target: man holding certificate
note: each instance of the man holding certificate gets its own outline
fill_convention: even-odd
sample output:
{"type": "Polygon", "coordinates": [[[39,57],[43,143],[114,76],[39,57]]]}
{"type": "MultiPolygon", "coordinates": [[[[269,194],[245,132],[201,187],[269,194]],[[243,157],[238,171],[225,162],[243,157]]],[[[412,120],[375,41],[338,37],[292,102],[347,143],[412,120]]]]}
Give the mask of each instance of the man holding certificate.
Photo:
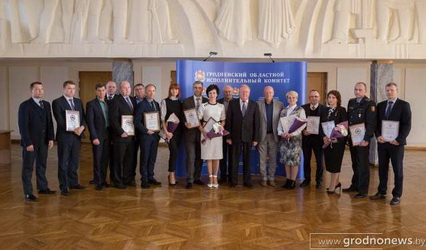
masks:
{"type": "Polygon", "coordinates": [[[369,160],[369,143],[371,138],[374,134],[376,127],[377,116],[376,115],[376,107],[375,102],[371,100],[366,96],[367,88],[366,84],[362,82],[355,83],[354,92],[356,98],[349,99],[348,108],[348,120],[351,139],[349,139],[350,150],[352,162],[353,174],[351,186],[349,188],[343,189],[343,192],[358,192],[355,198],[363,198],[367,197],[368,192],[370,172],[368,158],[369,160]]]}
{"type": "Polygon", "coordinates": [[[154,100],[156,89],[155,85],[149,83],[146,87],[146,96],[143,101],[138,104],[136,109],[134,122],[135,126],[138,131],[139,138],[142,155],[140,162],[141,188],[148,189],[151,183],[153,185],[162,185],[154,177],[154,169],[157,156],[157,153],[160,136],[159,137],[160,127],[160,108],[159,103],[154,100]]]}
{"type": "Polygon", "coordinates": [[[378,143],[379,171],[379,176],[380,180],[377,193],[369,199],[376,200],[386,198],[389,166],[390,160],[392,164],[394,175],[394,182],[395,186],[392,192],[393,198],[390,203],[392,205],[396,205],[400,203],[400,199],[402,195],[403,185],[403,169],[404,147],[406,144],[406,139],[411,129],[411,111],[409,103],[398,98],[398,91],[396,83],[388,83],[385,88],[386,95],[388,100],[382,102],[377,105],[378,113],[377,111],[378,125],[376,131],[378,143]]]}
{"type": "Polygon", "coordinates": [[[130,83],[124,80],[120,85],[120,95],[115,96],[109,107],[110,123],[114,132],[113,140],[114,150],[114,186],[119,189],[125,189],[132,177],[131,169],[133,164],[134,136],[135,132],[133,122],[133,115],[136,104],[133,98],[130,97],[131,90],[130,83]]]}
{"type": "Polygon", "coordinates": [[[320,103],[320,93],[316,90],[311,90],[309,94],[309,103],[301,106],[305,111],[307,118],[307,126],[305,130],[303,130],[302,137],[302,147],[304,159],[304,171],[305,179],[300,186],[303,187],[309,186],[311,181],[311,164],[312,150],[315,156],[316,162],[316,173],[315,177],[317,189],[321,188],[322,184],[323,176],[323,153],[322,149],[323,141],[319,134],[320,126],[320,120],[322,113],[326,107],[320,103]]]}
{"type": "Polygon", "coordinates": [[[64,94],[52,102],[53,113],[57,123],[57,131],[56,138],[58,145],[58,174],[61,192],[61,195],[66,196],[70,194],[68,189],[84,189],[85,187],[79,184],[78,177],[79,158],[81,145],[81,138],[84,138],[83,130],[87,127],[82,101],[79,99],[74,97],[76,89],[76,84],[70,80],[64,82],[63,86],[64,90],[64,94]]]}
{"type": "Polygon", "coordinates": [[[191,190],[193,183],[199,185],[205,185],[200,179],[201,175],[202,162],[201,155],[201,133],[198,128],[200,124],[198,117],[199,110],[202,104],[208,101],[208,98],[202,97],[203,87],[203,83],[199,81],[193,82],[194,95],[185,99],[182,105],[184,114],[183,118],[185,126],[184,138],[186,151],[187,154],[186,159],[187,181],[186,188],[191,190]]]}

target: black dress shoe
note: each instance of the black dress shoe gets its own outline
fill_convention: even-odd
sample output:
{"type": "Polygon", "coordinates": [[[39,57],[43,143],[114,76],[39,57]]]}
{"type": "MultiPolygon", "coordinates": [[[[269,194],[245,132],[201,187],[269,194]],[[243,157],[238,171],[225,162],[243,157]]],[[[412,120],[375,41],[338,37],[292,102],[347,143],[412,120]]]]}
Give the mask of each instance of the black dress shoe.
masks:
{"type": "Polygon", "coordinates": [[[379,193],[377,193],[369,198],[372,200],[386,199],[384,198],[386,198],[386,194],[384,194],[377,192],[379,193]]]}
{"type": "Polygon", "coordinates": [[[344,192],[357,192],[357,189],[351,186],[349,188],[345,188],[341,190],[344,192]]]}
{"type": "Polygon", "coordinates": [[[322,187],[322,183],[316,183],[316,189],[321,189],[322,187]]]}
{"type": "Polygon", "coordinates": [[[41,194],[54,194],[57,192],[53,190],[51,190],[48,188],[44,190],[39,190],[38,193],[41,194]]]}
{"type": "Polygon", "coordinates": [[[103,186],[101,184],[97,184],[95,188],[95,190],[99,191],[103,190],[103,186]]]}
{"type": "Polygon", "coordinates": [[[251,183],[244,183],[244,187],[251,188],[253,187],[253,184],[251,183]]]}
{"type": "Polygon", "coordinates": [[[133,180],[129,181],[127,181],[126,180],[125,185],[131,187],[136,187],[136,182],[133,180]]]}
{"type": "Polygon", "coordinates": [[[189,182],[186,184],[186,189],[192,189],[193,184],[189,182]]]}
{"type": "Polygon", "coordinates": [[[108,188],[112,186],[106,182],[104,182],[103,181],[102,186],[108,188]]]}
{"type": "Polygon", "coordinates": [[[128,187],[126,185],[118,183],[117,182],[114,186],[115,188],[120,189],[125,189],[128,187]]]}
{"type": "Polygon", "coordinates": [[[156,181],[158,180],[153,179],[151,180],[150,181],[149,179],[148,184],[157,185],[161,185],[161,182],[156,181]]]}
{"type": "Polygon", "coordinates": [[[76,189],[80,190],[85,189],[85,187],[79,184],[77,184],[77,185],[69,187],[69,189],[76,189]]]}
{"type": "Polygon", "coordinates": [[[67,190],[61,190],[61,195],[64,196],[69,196],[70,194],[71,193],[67,190]]]}
{"type": "Polygon", "coordinates": [[[359,192],[359,193],[354,196],[354,198],[358,198],[356,199],[362,198],[366,198],[367,196],[367,194],[359,192]]]}
{"type": "Polygon", "coordinates": [[[192,183],[199,185],[204,185],[206,184],[202,181],[198,179],[199,180],[196,180],[192,183]]]}
{"type": "Polygon", "coordinates": [[[89,181],[89,184],[93,185],[94,183],[95,185],[95,179],[94,181],[93,179],[89,181]]]}
{"type": "Polygon", "coordinates": [[[306,187],[310,185],[310,181],[304,180],[300,185],[300,187],[306,187]]]}
{"type": "Polygon", "coordinates": [[[37,197],[32,194],[26,194],[25,196],[25,200],[28,201],[34,202],[37,201],[37,197]]]}
{"type": "Polygon", "coordinates": [[[141,188],[145,189],[149,189],[150,187],[151,186],[147,183],[142,183],[141,186],[141,188]]]}
{"type": "Polygon", "coordinates": [[[400,204],[400,197],[393,197],[391,201],[390,200],[390,205],[395,205],[400,204]]]}

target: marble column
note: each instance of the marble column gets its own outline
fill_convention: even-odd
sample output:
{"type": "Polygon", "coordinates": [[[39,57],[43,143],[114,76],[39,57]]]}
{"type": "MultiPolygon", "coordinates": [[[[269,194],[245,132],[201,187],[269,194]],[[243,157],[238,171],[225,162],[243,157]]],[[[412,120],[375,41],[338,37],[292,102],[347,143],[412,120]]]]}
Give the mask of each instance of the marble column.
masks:
{"type": "Polygon", "coordinates": [[[114,59],[112,73],[113,81],[117,83],[117,87],[119,86],[122,81],[128,81],[133,89],[134,79],[134,77],[133,64],[131,59],[114,59]]]}
{"type": "MultiPolygon", "coordinates": [[[[390,82],[393,82],[393,60],[378,60],[372,62],[370,69],[371,74],[370,85],[370,94],[371,92],[370,98],[376,102],[376,104],[382,101],[387,99],[385,92],[385,85],[390,82]]],[[[370,163],[376,165],[378,164],[377,147],[377,143],[376,138],[372,138],[370,144],[370,155],[369,159],[370,163]]]]}

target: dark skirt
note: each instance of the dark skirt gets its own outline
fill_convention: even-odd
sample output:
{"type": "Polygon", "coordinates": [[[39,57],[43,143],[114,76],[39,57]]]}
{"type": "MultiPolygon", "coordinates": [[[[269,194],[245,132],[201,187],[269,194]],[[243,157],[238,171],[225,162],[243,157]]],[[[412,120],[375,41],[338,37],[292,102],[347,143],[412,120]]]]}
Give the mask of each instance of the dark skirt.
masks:
{"type": "Polygon", "coordinates": [[[342,162],[344,154],[345,148],[345,143],[344,143],[338,142],[340,143],[334,143],[326,148],[324,150],[324,155],[326,170],[331,173],[340,173],[341,171],[342,162]]]}

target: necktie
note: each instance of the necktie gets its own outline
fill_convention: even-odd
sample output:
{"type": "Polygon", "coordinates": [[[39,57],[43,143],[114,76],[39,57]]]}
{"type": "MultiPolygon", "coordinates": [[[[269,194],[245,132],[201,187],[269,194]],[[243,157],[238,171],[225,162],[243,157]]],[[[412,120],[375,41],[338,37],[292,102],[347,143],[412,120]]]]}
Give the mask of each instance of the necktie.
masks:
{"type": "Polygon", "coordinates": [[[385,112],[385,118],[388,119],[390,115],[392,109],[393,103],[392,101],[389,101],[385,112]]]}
{"type": "Polygon", "coordinates": [[[111,100],[112,99],[112,95],[108,95],[108,100],[111,100]]]}
{"type": "Polygon", "coordinates": [[[200,99],[198,96],[196,99],[196,108],[197,112],[198,112],[200,105],[200,99]]]}
{"type": "Polygon", "coordinates": [[[42,100],[40,100],[39,104],[42,110],[43,108],[44,110],[44,105],[42,100]]]}
{"type": "Polygon", "coordinates": [[[242,114],[244,118],[247,108],[246,103],[244,100],[243,102],[242,111],[241,109],[242,113],[242,114]]]}
{"type": "Polygon", "coordinates": [[[74,99],[69,99],[71,109],[74,110],[75,110],[75,106],[73,100],[74,99]]]}
{"type": "Polygon", "coordinates": [[[311,106],[311,110],[314,111],[315,110],[315,106],[311,106]]]}
{"type": "Polygon", "coordinates": [[[133,106],[129,98],[130,97],[126,97],[125,99],[128,105],[133,112],[133,106]]]}
{"type": "Polygon", "coordinates": [[[151,104],[152,109],[155,111],[156,109],[154,103],[154,101],[152,101],[151,104]]]}

